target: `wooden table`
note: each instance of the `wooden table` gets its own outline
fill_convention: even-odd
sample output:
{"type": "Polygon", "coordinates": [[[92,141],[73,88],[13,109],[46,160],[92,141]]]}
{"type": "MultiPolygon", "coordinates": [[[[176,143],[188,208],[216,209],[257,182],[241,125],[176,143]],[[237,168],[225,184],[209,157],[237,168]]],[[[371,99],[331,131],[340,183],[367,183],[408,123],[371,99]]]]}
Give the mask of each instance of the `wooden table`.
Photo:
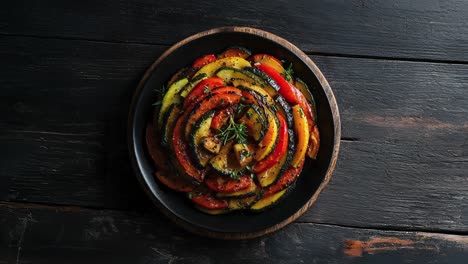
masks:
{"type": "Polygon", "coordinates": [[[468,4],[465,0],[391,1],[276,1],[161,1],[138,0],[116,1],[18,1],[5,2],[0,10],[0,147],[0,263],[356,263],[468,263],[468,4]],[[126,144],[126,117],[132,93],[147,67],[172,44],[194,33],[211,28],[229,25],[250,26],[269,31],[287,39],[309,54],[325,74],[335,93],[341,112],[343,138],[337,167],[329,184],[313,207],[299,220],[280,231],[268,236],[246,241],[220,241],[196,236],[182,230],[158,212],[143,193],[131,171],[126,144]]]}

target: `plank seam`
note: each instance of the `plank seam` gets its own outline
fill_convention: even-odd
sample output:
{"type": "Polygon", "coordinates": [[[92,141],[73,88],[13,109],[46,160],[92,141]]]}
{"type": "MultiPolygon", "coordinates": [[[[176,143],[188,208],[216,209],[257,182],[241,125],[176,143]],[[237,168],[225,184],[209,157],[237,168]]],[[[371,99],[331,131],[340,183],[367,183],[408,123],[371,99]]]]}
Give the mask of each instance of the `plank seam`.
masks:
{"type": "Polygon", "coordinates": [[[464,236],[468,236],[468,230],[466,231],[439,229],[434,228],[434,229],[411,228],[407,227],[384,226],[370,227],[366,227],[350,225],[336,224],[319,222],[311,221],[301,221],[299,220],[294,223],[299,224],[306,224],[323,225],[339,227],[344,228],[350,228],[366,230],[390,231],[395,232],[420,232],[436,234],[459,235],[464,236]]]}
{"type": "MultiPolygon", "coordinates": [[[[4,207],[12,209],[37,209],[50,210],[56,212],[62,211],[63,212],[95,211],[123,212],[132,213],[137,213],[142,211],[140,210],[124,210],[112,209],[88,206],[64,205],[33,202],[14,202],[0,201],[0,208],[4,207]]],[[[327,226],[334,227],[349,228],[367,230],[402,232],[422,232],[436,234],[463,235],[463,236],[468,235],[468,231],[456,231],[437,229],[427,229],[415,228],[395,227],[390,226],[372,227],[367,227],[348,225],[337,224],[318,222],[308,221],[308,222],[297,220],[291,224],[309,224],[327,226]]],[[[159,212],[155,210],[148,210],[148,208],[143,208],[144,212],[148,213],[155,212],[159,212]]]]}
{"type": "MultiPolygon", "coordinates": [[[[336,57],[347,58],[366,59],[377,60],[400,61],[413,62],[432,63],[439,64],[451,64],[468,65],[468,61],[458,60],[451,60],[433,59],[421,58],[399,57],[384,56],[366,55],[362,55],[342,53],[316,52],[304,49],[300,49],[305,53],[312,56],[336,57]]],[[[0,36],[7,37],[21,37],[30,38],[45,39],[66,40],[70,40],[92,42],[114,44],[140,45],[147,46],[163,46],[169,48],[172,44],[146,42],[128,41],[107,40],[87,38],[72,37],[54,36],[37,36],[25,34],[12,34],[0,32],[0,36]]]]}

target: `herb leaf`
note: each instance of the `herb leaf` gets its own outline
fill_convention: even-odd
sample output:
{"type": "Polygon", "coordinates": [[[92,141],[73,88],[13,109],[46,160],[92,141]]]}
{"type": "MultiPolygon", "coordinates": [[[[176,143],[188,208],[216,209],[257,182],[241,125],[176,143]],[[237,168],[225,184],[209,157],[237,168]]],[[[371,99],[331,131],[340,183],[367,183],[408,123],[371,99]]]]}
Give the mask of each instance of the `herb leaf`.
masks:
{"type": "Polygon", "coordinates": [[[292,79],[292,77],[294,73],[292,66],[292,64],[291,62],[284,73],[282,73],[282,74],[284,78],[288,81],[291,81],[292,79]]]}
{"type": "Polygon", "coordinates": [[[233,171],[229,176],[230,178],[238,180],[240,179],[242,175],[237,171],[233,171]]]}
{"type": "Polygon", "coordinates": [[[230,115],[229,124],[224,130],[219,130],[218,137],[225,145],[229,140],[234,140],[242,144],[246,143],[247,135],[247,130],[245,124],[241,123],[239,124],[235,123],[234,118],[230,115]]]}

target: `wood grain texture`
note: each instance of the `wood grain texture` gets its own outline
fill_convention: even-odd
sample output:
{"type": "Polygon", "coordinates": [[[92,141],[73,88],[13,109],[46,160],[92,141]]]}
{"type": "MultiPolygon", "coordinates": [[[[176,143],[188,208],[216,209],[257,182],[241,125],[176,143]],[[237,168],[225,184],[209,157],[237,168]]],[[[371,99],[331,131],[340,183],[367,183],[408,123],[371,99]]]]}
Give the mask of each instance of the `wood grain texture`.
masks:
{"type": "Polygon", "coordinates": [[[251,240],[235,241],[222,241],[205,238],[190,234],[178,228],[156,211],[140,212],[123,212],[103,210],[62,210],[58,207],[30,206],[21,207],[9,204],[0,204],[0,260],[7,263],[98,263],[102,262],[123,263],[240,263],[316,263],[452,263],[464,263],[468,255],[468,236],[463,236],[416,232],[403,232],[348,228],[317,224],[293,224],[278,232],[268,236],[251,240]]]}
{"type": "Polygon", "coordinates": [[[122,42],[133,42],[171,45],[181,39],[200,31],[222,26],[251,26],[277,34],[291,41],[302,49],[310,52],[440,60],[468,61],[468,41],[468,28],[466,24],[466,16],[468,5],[465,0],[391,1],[380,0],[372,1],[344,1],[340,0],[312,1],[303,0],[291,2],[277,1],[212,1],[202,0],[194,2],[187,1],[133,0],[66,3],[62,1],[46,1],[21,0],[8,2],[0,10],[0,33],[5,35],[23,35],[80,39],[87,39],[122,42]]]}
{"type": "MultiPolygon", "coordinates": [[[[467,127],[468,107],[466,103],[468,66],[379,60],[314,56],[315,61],[332,85],[341,111],[343,138],[357,141],[342,142],[340,157],[332,180],[312,209],[300,221],[371,227],[383,227],[460,232],[468,232],[467,186],[467,127]]],[[[127,154],[125,132],[126,112],[133,90],[144,71],[166,47],[143,45],[12,37],[1,37],[0,52],[6,62],[0,74],[0,85],[2,92],[0,99],[0,146],[7,151],[1,156],[0,187],[1,200],[66,204],[124,209],[151,206],[141,192],[131,172],[127,154]]]]}
{"type": "Polygon", "coordinates": [[[339,224],[360,226],[372,223],[374,227],[394,226],[423,229],[430,227],[439,229],[468,232],[468,209],[466,201],[468,192],[468,105],[466,100],[468,83],[468,66],[463,66],[368,60],[364,59],[352,60],[341,58],[314,57],[315,61],[329,79],[335,92],[342,117],[343,137],[353,141],[342,142],[342,148],[337,168],[329,186],[319,199],[316,205],[303,220],[310,221],[328,222],[333,219],[339,224]]]}
{"type": "Polygon", "coordinates": [[[7,62],[0,72],[0,85],[1,89],[0,104],[0,143],[5,150],[0,161],[1,166],[0,189],[1,199],[33,201],[49,203],[76,204],[99,207],[112,204],[125,207],[133,201],[138,200],[133,206],[141,202],[140,190],[131,174],[126,145],[126,122],[129,104],[135,85],[148,66],[165,48],[156,46],[149,49],[145,46],[102,43],[97,42],[57,40],[51,41],[32,38],[8,38],[2,37],[0,43],[0,56],[7,62]]]}

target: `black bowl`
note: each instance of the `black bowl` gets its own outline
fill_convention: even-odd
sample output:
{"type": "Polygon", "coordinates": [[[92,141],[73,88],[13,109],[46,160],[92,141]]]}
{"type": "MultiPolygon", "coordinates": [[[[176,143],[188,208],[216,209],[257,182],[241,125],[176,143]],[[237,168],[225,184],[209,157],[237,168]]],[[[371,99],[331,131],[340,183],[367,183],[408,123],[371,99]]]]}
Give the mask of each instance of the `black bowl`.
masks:
{"type": "Polygon", "coordinates": [[[130,109],[128,128],[128,139],[131,161],[137,177],[145,190],[162,212],[184,228],[196,233],[213,237],[231,239],[251,238],[266,234],[283,227],[297,218],[309,209],[329,180],[336,163],[340,141],[340,122],[339,113],[333,93],[328,83],[318,68],[309,57],[289,42],[277,36],[267,32],[251,28],[239,27],[226,27],[214,29],[196,34],[177,43],[160,56],[147,71],[135,92],[130,109]],[[154,176],[155,167],[146,149],[145,140],[145,127],[152,114],[153,108],[152,104],[155,100],[156,95],[154,90],[163,86],[176,71],[183,67],[188,65],[201,55],[213,53],[219,53],[230,46],[241,46],[250,50],[254,53],[268,53],[292,63],[295,74],[307,83],[315,99],[318,117],[317,121],[321,137],[321,143],[317,161],[306,163],[294,189],[287,197],[272,208],[256,214],[246,213],[235,213],[214,216],[203,213],[194,208],[184,195],[168,189],[157,181],[154,176]]]}

